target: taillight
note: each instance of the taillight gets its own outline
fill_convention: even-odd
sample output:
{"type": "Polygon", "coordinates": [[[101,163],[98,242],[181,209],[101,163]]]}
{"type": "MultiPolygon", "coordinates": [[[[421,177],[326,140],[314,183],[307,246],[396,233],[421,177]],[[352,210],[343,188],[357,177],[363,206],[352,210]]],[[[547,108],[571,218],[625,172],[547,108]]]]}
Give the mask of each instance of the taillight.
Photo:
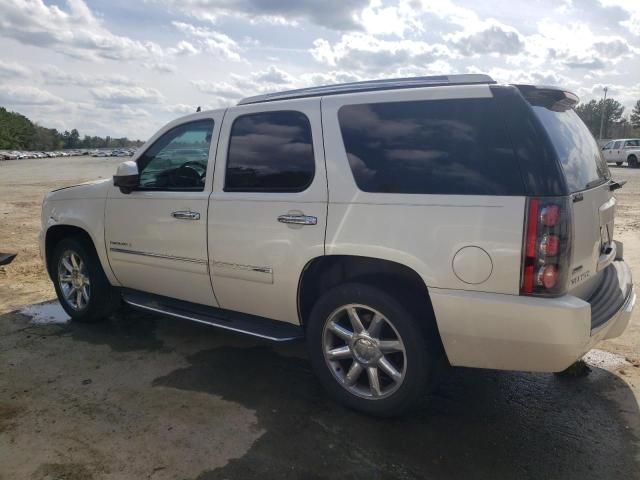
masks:
{"type": "Polygon", "coordinates": [[[570,258],[571,236],[571,219],[568,198],[564,197],[544,197],[542,198],[528,198],[526,206],[526,221],[523,242],[523,257],[521,287],[520,292],[527,295],[560,295],[566,292],[566,284],[570,258]]]}
{"type": "Polygon", "coordinates": [[[541,209],[540,214],[540,219],[544,226],[554,226],[558,221],[560,214],[560,206],[553,204],[549,204],[541,209]]]}
{"type": "Polygon", "coordinates": [[[539,249],[542,254],[546,256],[552,257],[557,255],[559,248],[560,240],[558,235],[550,234],[545,234],[540,242],[539,249]]]}
{"type": "Polygon", "coordinates": [[[547,289],[550,289],[554,287],[557,281],[558,273],[558,269],[556,265],[547,265],[540,267],[536,281],[538,285],[540,285],[547,289]]]}

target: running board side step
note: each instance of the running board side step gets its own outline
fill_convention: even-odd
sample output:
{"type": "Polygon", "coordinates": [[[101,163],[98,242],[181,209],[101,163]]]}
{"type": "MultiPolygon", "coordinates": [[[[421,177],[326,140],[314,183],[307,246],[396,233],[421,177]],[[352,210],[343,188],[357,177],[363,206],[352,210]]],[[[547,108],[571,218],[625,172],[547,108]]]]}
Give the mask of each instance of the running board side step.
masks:
{"type": "Polygon", "coordinates": [[[283,342],[301,339],[305,336],[302,327],[285,322],[272,320],[266,318],[178,300],[166,297],[123,288],[122,296],[125,303],[138,310],[160,314],[170,317],[193,321],[231,331],[277,342],[283,342]]]}

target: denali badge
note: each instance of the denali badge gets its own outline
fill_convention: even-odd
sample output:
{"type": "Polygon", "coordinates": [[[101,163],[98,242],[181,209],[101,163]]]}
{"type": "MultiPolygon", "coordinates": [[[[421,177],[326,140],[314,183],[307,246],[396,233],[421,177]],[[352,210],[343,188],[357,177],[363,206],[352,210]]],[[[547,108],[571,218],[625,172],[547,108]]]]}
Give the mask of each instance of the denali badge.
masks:
{"type": "Polygon", "coordinates": [[[578,285],[576,284],[580,283],[585,280],[590,276],[591,273],[588,269],[587,271],[580,273],[577,275],[571,278],[570,282],[571,286],[578,285]]]}
{"type": "Polygon", "coordinates": [[[131,245],[130,243],[124,242],[110,241],[111,246],[112,245],[123,246],[130,247],[131,245]]]}

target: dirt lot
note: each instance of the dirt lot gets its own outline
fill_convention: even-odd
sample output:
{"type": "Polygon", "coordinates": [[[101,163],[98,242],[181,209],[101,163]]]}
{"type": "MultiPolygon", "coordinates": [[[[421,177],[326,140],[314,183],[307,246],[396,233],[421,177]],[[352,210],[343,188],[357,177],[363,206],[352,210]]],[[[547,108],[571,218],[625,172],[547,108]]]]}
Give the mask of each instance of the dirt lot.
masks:
{"type": "MultiPolygon", "coordinates": [[[[112,174],[119,159],[77,158],[0,162],[0,251],[19,251],[18,260],[0,271],[0,479],[21,479],[299,479],[532,478],[585,479],[640,478],[640,367],[640,308],[636,309],[631,325],[621,338],[603,343],[588,360],[592,370],[585,378],[561,378],[553,375],[455,369],[423,409],[407,419],[378,420],[351,413],[327,400],[311,373],[301,344],[274,346],[201,326],[124,311],[104,324],[89,326],[71,324],[37,325],[14,309],[53,298],[53,292],[39,260],[36,242],[43,193],[55,187],[112,174]]],[[[615,178],[629,182],[620,193],[616,237],[625,242],[625,256],[638,276],[640,271],[640,171],[613,167],[615,178]]]]}

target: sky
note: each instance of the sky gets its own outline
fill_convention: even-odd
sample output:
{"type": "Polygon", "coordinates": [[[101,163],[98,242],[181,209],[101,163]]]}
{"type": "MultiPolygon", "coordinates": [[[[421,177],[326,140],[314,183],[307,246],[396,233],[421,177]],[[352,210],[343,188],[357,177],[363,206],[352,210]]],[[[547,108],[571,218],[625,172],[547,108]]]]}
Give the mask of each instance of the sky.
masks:
{"type": "Polygon", "coordinates": [[[168,121],[194,111],[198,105],[207,110],[235,104],[242,97],[300,87],[369,79],[460,73],[487,73],[499,82],[558,85],[577,93],[583,101],[601,97],[603,86],[609,86],[609,95],[624,103],[627,116],[640,95],[640,9],[637,0],[325,0],[1,0],[0,5],[0,106],[22,113],[41,125],[61,130],[77,128],[81,134],[146,139],[168,121]]]}

